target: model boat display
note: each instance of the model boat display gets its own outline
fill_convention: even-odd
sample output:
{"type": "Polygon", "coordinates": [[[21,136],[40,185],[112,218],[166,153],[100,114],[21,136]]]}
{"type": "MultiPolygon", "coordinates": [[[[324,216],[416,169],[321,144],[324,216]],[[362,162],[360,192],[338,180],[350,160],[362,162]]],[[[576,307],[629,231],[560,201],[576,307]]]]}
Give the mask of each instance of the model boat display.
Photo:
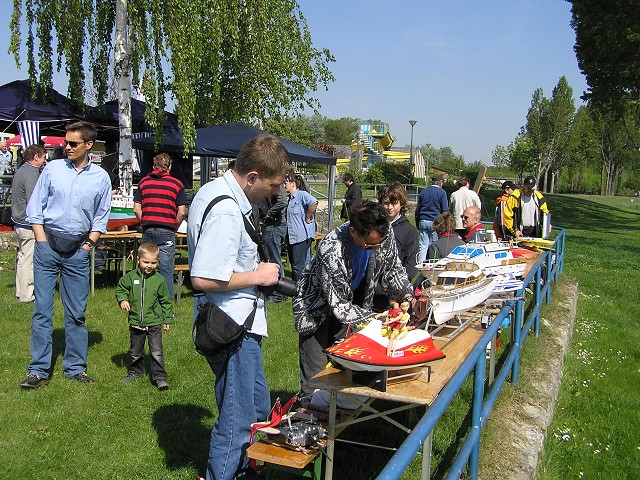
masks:
{"type": "Polygon", "coordinates": [[[111,209],[107,226],[108,231],[120,230],[124,228],[131,229],[139,224],[139,222],[133,210],[134,204],[133,195],[118,193],[113,195],[111,201],[111,209]]]}
{"type": "Polygon", "coordinates": [[[458,246],[446,258],[435,260],[426,260],[416,265],[426,279],[433,275],[443,271],[446,265],[451,262],[462,261],[471,261],[477,264],[487,274],[501,275],[506,274],[512,274],[517,277],[523,275],[530,259],[537,257],[537,253],[527,248],[521,248],[508,242],[496,240],[495,234],[492,230],[486,231],[481,230],[476,233],[477,241],[458,246]]]}
{"type": "Polygon", "coordinates": [[[373,372],[399,370],[425,364],[432,361],[442,359],[445,355],[435,347],[431,335],[423,329],[415,329],[408,331],[404,337],[398,339],[393,354],[387,356],[387,347],[389,339],[383,335],[383,326],[380,320],[375,319],[370,321],[368,325],[359,332],[328,348],[324,351],[332,360],[351,370],[373,372]]]}
{"type": "Polygon", "coordinates": [[[430,318],[437,324],[441,324],[457,315],[470,309],[485,301],[493,292],[496,282],[496,276],[487,276],[484,272],[476,263],[469,261],[452,261],[445,264],[444,270],[439,273],[433,285],[423,287],[421,294],[428,298],[431,308],[430,318]]]}

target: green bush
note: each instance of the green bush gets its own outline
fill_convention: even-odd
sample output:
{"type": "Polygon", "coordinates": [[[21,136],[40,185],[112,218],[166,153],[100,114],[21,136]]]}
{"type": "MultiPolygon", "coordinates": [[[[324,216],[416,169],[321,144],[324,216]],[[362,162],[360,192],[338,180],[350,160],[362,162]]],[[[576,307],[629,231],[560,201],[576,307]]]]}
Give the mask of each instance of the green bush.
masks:
{"type": "Polygon", "coordinates": [[[408,164],[398,164],[382,162],[381,163],[377,163],[369,167],[368,171],[364,177],[364,183],[377,184],[385,184],[397,181],[404,184],[411,183],[412,178],[408,164]]]}

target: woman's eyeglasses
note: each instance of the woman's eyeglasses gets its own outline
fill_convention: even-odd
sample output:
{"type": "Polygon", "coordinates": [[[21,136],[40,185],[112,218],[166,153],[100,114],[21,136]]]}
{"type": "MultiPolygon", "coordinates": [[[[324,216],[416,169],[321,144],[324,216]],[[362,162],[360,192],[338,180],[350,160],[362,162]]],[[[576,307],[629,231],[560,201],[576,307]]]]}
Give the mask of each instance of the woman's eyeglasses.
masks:
{"type": "Polygon", "coordinates": [[[72,148],[77,148],[80,144],[87,143],[83,141],[77,142],[79,141],[66,141],[65,139],[64,144],[65,148],[66,147],[68,146],[72,148]]]}

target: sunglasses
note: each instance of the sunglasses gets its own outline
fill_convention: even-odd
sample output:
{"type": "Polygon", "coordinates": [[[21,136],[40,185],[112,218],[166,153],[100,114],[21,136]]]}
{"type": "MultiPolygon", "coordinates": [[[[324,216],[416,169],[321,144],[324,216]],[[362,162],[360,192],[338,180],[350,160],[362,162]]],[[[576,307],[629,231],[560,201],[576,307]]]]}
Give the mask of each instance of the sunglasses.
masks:
{"type": "Polygon", "coordinates": [[[373,249],[378,249],[384,242],[387,239],[388,235],[385,235],[379,243],[373,244],[367,244],[364,240],[362,236],[356,231],[356,233],[361,240],[363,244],[364,249],[368,250],[373,249]]]}
{"type": "Polygon", "coordinates": [[[72,141],[66,141],[65,139],[64,143],[64,147],[68,146],[72,148],[76,148],[81,144],[87,142],[81,141],[82,142],[72,141]]]}

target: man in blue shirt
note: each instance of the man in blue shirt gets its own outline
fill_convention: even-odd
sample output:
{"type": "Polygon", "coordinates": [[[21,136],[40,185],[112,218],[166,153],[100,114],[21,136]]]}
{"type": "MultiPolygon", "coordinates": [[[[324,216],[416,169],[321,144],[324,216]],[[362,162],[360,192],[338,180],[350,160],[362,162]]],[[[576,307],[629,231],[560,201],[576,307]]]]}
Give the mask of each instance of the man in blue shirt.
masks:
{"type": "Polygon", "coordinates": [[[34,388],[48,384],[51,370],[54,293],[57,279],[60,274],[60,294],[64,311],[65,347],[62,363],[65,377],[84,383],[95,383],[86,373],[87,366],[88,330],[85,321],[85,312],[89,290],[89,254],[102,233],[106,232],[111,200],[111,184],[107,172],[89,160],[89,153],[98,135],[93,125],[85,122],[77,122],[66,126],[65,145],[67,158],[50,162],[41,173],[27,207],[27,221],[31,224],[36,242],[34,254],[34,311],[31,324],[31,340],[30,351],[32,360],[28,368],[29,375],[19,385],[24,388],[34,388]]]}
{"type": "Polygon", "coordinates": [[[249,442],[252,423],[265,420],[270,410],[270,395],[262,362],[262,338],[268,336],[264,296],[258,288],[277,284],[280,278],[278,264],[266,262],[259,258],[257,246],[246,229],[243,217],[251,223],[254,206],[270,195],[278,195],[285,175],[292,168],[288,152],[276,138],[270,135],[259,135],[245,144],[240,151],[234,167],[223,176],[201,187],[190,206],[187,234],[190,272],[193,287],[205,294],[194,297],[194,307],[209,301],[213,302],[241,326],[253,311],[254,319],[250,329],[238,343],[213,356],[205,356],[215,375],[215,392],[219,415],[212,430],[206,476],[206,480],[228,480],[242,477],[247,473],[248,461],[244,452],[249,442]],[[230,196],[215,204],[205,217],[205,211],[212,200],[223,195],[230,196]]]}
{"type": "Polygon", "coordinates": [[[433,177],[431,186],[421,191],[417,201],[415,213],[415,219],[419,232],[419,257],[420,261],[425,260],[427,250],[430,244],[438,239],[437,234],[433,228],[433,222],[438,215],[449,210],[447,196],[446,192],[442,189],[443,181],[442,176],[438,175],[433,177]]]}

